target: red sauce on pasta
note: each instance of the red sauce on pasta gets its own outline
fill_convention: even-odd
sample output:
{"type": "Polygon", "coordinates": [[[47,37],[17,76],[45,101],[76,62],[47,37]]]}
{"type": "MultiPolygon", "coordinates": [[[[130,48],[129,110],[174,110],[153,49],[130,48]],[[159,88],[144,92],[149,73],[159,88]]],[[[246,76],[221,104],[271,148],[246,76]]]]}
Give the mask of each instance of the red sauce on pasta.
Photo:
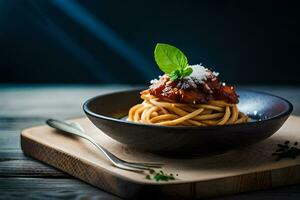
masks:
{"type": "Polygon", "coordinates": [[[216,76],[212,75],[205,80],[200,83],[192,78],[185,78],[178,80],[174,81],[170,81],[169,77],[167,75],[163,75],[159,80],[154,82],[147,91],[154,96],[166,101],[173,102],[181,103],[194,104],[205,103],[211,100],[224,100],[229,103],[238,104],[238,97],[233,86],[226,86],[221,84],[216,76]]]}

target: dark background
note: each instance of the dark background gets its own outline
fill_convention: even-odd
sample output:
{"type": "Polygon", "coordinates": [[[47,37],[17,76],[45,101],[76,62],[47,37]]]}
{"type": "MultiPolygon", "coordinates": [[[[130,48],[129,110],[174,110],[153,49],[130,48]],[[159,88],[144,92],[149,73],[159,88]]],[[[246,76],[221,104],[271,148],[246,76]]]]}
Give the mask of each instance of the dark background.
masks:
{"type": "Polygon", "coordinates": [[[190,64],[200,63],[221,73],[222,79],[228,82],[243,84],[300,84],[299,53],[300,42],[299,13],[299,6],[297,1],[187,1],[168,0],[164,1],[159,0],[145,1],[138,0],[124,1],[108,0],[104,1],[90,0],[75,1],[71,0],[0,0],[0,82],[5,83],[127,83],[131,84],[144,83],[160,74],[154,62],[153,55],[153,48],[157,42],[169,43],[178,47],[187,55],[190,64]]]}

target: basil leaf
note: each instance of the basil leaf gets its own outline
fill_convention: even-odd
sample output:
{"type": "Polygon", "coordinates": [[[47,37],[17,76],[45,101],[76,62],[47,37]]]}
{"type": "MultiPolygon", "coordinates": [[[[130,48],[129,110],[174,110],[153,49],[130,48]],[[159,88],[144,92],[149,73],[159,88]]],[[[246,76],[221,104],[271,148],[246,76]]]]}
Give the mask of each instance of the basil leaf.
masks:
{"type": "Polygon", "coordinates": [[[154,53],[155,60],[157,64],[162,71],[167,74],[169,74],[175,70],[179,70],[182,72],[184,68],[188,65],[188,61],[186,57],[183,52],[182,52],[177,48],[173,46],[168,44],[158,43],[155,48],[154,53]]]}
{"type": "Polygon", "coordinates": [[[181,73],[180,70],[177,69],[177,70],[172,71],[169,75],[171,81],[174,81],[180,78],[181,77],[181,73]]]}
{"type": "Polygon", "coordinates": [[[185,77],[190,75],[193,71],[191,67],[188,67],[184,69],[182,74],[181,77],[185,77]]]}

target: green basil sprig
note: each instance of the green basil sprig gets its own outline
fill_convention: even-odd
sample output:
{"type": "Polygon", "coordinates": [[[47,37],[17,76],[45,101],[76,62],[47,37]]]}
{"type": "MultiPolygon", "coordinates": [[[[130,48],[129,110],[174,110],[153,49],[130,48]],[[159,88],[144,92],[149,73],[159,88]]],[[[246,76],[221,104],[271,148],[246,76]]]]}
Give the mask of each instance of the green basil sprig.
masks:
{"type": "Polygon", "coordinates": [[[193,71],[192,68],[188,67],[188,62],[187,58],[182,51],[177,48],[173,46],[168,44],[158,43],[155,48],[154,53],[155,60],[160,69],[160,70],[169,75],[171,81],[174,81],[190,75],[193,71]]]}

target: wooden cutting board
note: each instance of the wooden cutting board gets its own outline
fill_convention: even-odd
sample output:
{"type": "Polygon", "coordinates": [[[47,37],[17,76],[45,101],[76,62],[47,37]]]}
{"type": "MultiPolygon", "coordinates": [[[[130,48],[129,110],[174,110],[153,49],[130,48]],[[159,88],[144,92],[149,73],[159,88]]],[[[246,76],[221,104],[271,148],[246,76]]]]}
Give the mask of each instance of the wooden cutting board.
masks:
{"type": "Polygon", "coordinates": [[[59,169],[69,174],[95,186],[112,193],[125,198],[129,198],[141,196],[150,196],[154,198],[158,196],[186,198],[213,197],[286,185],[300,182],[300,157],[293,159],[286,159],[278,161],[271,154],[275,150],[278,143],[282,143],[287,140],[292,141],[300,141],[300,117],[291,116],[280,130],[270,138],[257,144],[238,150],[230,151],[226,153],[218,155],[206,157],[190,159],[174,159],[139,151],[121,144],[110,138],[98,129],[86,118],[71,120],[73,122],[78,122],[86,129],[87,133],[98,141],[102,145],[110,151],[121,158],[129,161],[146,162],[153,161],[165,163],[163,170],[170,173],[177,174],[176,180],[167,182],[158,182],[146,179],[144,174],[127,171],[113,167],[94,147],[85,140],[75,137],[73,138],[59,134],[53,129],[47,126],[42,126],[30,128],[22,131],[21,136],[21,145],[24,153],[29,156],[33,157],[59,169]]]}

